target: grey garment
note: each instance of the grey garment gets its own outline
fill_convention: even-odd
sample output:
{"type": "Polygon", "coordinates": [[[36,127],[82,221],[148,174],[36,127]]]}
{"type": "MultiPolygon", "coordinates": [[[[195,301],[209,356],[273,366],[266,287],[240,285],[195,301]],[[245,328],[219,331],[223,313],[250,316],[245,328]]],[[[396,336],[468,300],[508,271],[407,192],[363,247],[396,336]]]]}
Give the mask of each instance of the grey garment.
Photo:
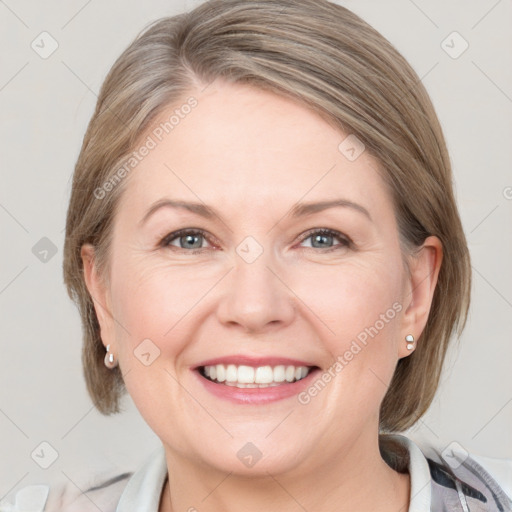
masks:
{"type": "Polygon", "coordinates": [[[437,461],[427,457],[432,480],[431,512],[512,512],[512,501],[489,473],[470,456],[457,458],[457,454],[449,459],[439,454],[437,461]]]}
{"type": "MultiPolygon", "coordinates": [[[[430,512],[512,512],[512,496],[508,497],[505,492],[492,476],[457,443],[453,443],[442,451],[429,444],[420,444],[419,447],[428,464],[431,480],[431,491],[430,512]]],[[[385,434],[379,436],[379,442],[381,454],[390,467],[401,473],[409,472],[410,464],[410,454],[404,443],[404,437],[400,435],[385,434]]]]}

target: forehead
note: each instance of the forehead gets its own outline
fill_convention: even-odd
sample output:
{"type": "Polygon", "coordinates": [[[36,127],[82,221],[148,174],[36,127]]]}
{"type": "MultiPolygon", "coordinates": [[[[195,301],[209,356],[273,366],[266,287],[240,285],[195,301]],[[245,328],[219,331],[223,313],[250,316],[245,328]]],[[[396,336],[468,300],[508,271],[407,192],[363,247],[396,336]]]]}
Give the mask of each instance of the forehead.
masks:
{"type": "Polygon", "coordinates": [[[193,91],[188,97],[194,97],[194,108],[183,108],[187,101],[170,106],[163,111],[141,140],[150,142],[151,148],[130,174],[122,202],[129,201],[134,211],[164,196],[217,204],[259,209],[265,206],[291,205],[301,200],[327,199],[345,197],[383,207],[390,206],[390,199],[380,175],[377,161],[365,151],[354,159],[362,149],[352,135],[343,133],[329,124],[315,112],[294,100],[247,85],[214,82],[203,91],[193,91]]]}

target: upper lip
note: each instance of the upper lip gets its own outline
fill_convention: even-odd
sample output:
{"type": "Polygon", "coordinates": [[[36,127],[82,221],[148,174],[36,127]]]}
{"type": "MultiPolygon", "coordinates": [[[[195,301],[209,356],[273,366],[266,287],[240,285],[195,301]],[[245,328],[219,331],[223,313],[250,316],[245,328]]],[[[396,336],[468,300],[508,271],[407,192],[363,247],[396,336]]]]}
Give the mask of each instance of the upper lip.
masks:
{"type": "Polygon", "coordinates": [[[239,355],[229,355],[206,360],[193,367],[194,370],[206,366],[213,366],[219,364],[227,365],[232,364],[238,366],[244,365],[253,367],[272,366],[284,365],[285,366],[292,366],[299,367],[297,366],[314,367],[315,365],[308,361],[277,356],[263,356],[259,357],[239,355]]]}

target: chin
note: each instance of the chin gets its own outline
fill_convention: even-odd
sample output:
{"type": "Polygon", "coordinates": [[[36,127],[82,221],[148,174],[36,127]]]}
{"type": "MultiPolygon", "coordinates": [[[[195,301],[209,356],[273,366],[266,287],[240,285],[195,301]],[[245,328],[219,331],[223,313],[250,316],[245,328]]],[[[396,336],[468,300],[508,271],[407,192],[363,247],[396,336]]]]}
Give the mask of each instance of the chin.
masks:
{"type": "Polygon", "coordinates": [[[232,439],[217,440],[211,438],[198,443],[198,438],[194,440],[194,447],[190,447],[187,451],[188,455],[195,452],[196,461],[201,460],[202,464],[221,472],[250,477],[268,477],[268,473],[275,475],[294,471],[303,459],[305,448],[299,436],[296,441],[293,437],[287,436],[288,443],[284,444],[281,439],[269,440],[259,431],[252,436],[248,433],[242,437],[236,436],[232,439]],[[300,452],[296,447],[300,446],[300,452]]]}

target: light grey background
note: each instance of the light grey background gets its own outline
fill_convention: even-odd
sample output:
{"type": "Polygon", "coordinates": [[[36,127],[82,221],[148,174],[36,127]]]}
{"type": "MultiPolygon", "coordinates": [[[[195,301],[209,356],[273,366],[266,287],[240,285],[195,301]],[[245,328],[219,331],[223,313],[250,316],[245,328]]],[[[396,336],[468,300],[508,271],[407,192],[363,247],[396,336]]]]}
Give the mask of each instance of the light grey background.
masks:
{"type": "MultiPolygon", "coordinates": [[[[0,85],[1,167],[0,210],[2,241],[0,273],[1,340],[0,373],[0,498],[20,487],[60,476],[78,484],[93,472],[101,469],[134,470],[160,442],[141,418],[128,397],[122,415],[104,417],[95,411],[85,389],[80,364],[81,328],[78,315],[63,286],[61,270],[65,217],[73,167],[103,79],[113,62],[130,41],[148,22],[189,9],[199,1],[53,0],[46,1],[0,0],[0,85]],[[48,51],[52,40],[39,35],[46,30],[58,44],[57,50],[45,60],[30,46],[34,40],[39,52],[48,51]],[[39,446],[44,441],[50,444],[59,456],[48,469],[42,469],[30,456],[35,449],[39,463],[51,462],[51,449],[39,446]],[[40,253],[46,246],[35,246],[45,236],[56,246],[56,255],[40,253]]],[[[512,270],[512,64],[512,0],[414,0],[347,0],[340,2],[355,11],[390,39],[413,65],[429,91],[444,128],[454,167],[457,197],[472,256],[474,275],[473,300],[469,322],[458,349],[451,352],[442,385],[431,409],[410,434],[443,447],[455,440],[473,454],[512,458],[512,270]],[[464,42],[451,32],[457,31],[470,47],[455,59],[464,42]]]]}

